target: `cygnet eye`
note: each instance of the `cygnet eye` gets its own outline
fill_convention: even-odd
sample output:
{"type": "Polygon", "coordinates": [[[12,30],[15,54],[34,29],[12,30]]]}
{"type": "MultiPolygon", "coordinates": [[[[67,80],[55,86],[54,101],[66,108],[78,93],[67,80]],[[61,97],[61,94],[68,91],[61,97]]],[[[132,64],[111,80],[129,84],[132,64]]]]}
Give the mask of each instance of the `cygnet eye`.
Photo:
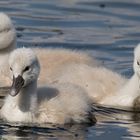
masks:
{"type": "Polygon", "coordinates": [[[140,67],[140,62],[138,61],[137,60],[137,65],[139,65],[140,67]]]}
{"type": "Polygon", "coordinates": [[[30,66],[26,66],[24,70],[22,71],[25,72],[30,70],[30,66]]]}
{"type": "Polygon", "coordinates": [[[12,71],[13,70],[10,66],[10,70],[12,71]]]}

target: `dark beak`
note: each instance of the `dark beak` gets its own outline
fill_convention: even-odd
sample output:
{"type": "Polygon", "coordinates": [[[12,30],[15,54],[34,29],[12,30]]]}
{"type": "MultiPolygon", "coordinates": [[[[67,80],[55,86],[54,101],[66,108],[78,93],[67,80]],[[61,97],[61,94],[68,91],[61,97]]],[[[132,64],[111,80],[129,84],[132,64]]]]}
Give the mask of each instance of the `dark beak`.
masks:
{"type": "Polygon", "coordinates": [[[18,75],[19,76],[15,78],[14,76],[13,78],[13,82],[11,88],[10,95],[12,96],[16,96],[20,91],[24,84],[24,78],[23,80],[22,76],[18,75]]]}

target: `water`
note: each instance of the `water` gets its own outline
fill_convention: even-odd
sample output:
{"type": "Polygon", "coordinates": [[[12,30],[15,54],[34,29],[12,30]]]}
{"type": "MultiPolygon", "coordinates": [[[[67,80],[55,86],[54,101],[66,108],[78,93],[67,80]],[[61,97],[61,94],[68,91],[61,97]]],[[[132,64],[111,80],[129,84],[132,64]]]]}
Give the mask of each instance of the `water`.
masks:
{"type": "MultiPolygon", "coordinates": [[[[76,49],[87,49],[99,60],[107,67],[115,71],[128,77],[132,76],[133,49],[140,41],[140,0],[76,0],[23,0],[0,0],[0,10],[10,15],[16,27],[17,33],[17,46],[44,47],[60,47],[76,49]]],[[[131,140],[131,139],[138,140],[140,139],[140,127],[139,114],[136,114],[120,110],[116,112],[112,109],[107,110],[104,108],[100,111],[95,113],[98,117],[98,122],[94,125],[83,125],[61,126],[48,124],[45,126],[25,126],[21,125],[17,126],[1,122],[0,129],[0,135],[1,139],[45,139],[58,140],[56,139],[65,140],[73,140],[77,139],[80,140],[84,139],[91,140],[105,140],[112,139],[116,140],[120,139],[131,140]]]]}

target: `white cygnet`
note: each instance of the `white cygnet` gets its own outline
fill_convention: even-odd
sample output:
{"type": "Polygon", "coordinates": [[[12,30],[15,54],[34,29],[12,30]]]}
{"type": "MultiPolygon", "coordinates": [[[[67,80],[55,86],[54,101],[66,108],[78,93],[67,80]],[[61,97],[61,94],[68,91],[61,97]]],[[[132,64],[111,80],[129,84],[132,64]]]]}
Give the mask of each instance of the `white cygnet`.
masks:
{"type": "MultiPolygon", "coordinates": [[[[140,44],[135,48],[134,53],[134,60],[133,65],[134,73],[132,77],[128,80],[127,81],[125,84],[121,86],[122,87],[118,89],[112,96],[104,98],[101,102],[103,104],[118,106],[133,107],[134,107],[135,101],[140,94],[140,44]]],[[[118,82],[120,82],[119,80],[118,82]]]]}
{"type": "Polygon", "coordinates": [[[0,113],[1,117],[10,122],[34,123],[55,123],[62,124],[74,122],[77,123],[89,123],[95,117],[91,115],[91,101],[85,92],[84,89],[78,86],[68,83],[55,84],[37,88],[37,79],[39,75],[40,71],[40,65],[38,60],[35,54],[31,49],[27,48],[20,48],[13,51],[10,55],[9,60],[9,64],[11,76],[13,82],[10,93],[6,98],[3,106],[0,113]]]}
{"type": "Polygon", "coordinates": [[[8,68],[8,57],[10,52],[15,48],[16,44],[16,32],[11,20],[6,14],[2,13],[0,13],[0,71],[1,77],[0,82],[0,86],[6,86],[4,85],[9,84],[9,80],[10,82],[8,75],[9,75],[8,68]]]}
{"type": "Polygon", "coordinates": [[[59,82],[69,82],[73,84],[78,85],[86,90],[91,99],[95,102],[103,105],[107,105],[117,107],[127,107],[132,108],[135,103],[135,99],[139,96],[140,92],[140,45],[138,45],[135,50],[134,53],[134,74],[130,79],[126,79],[126,78],[106,68],[102,67],[92,67],[88,65],[84,64],[72,64],[65,68],[57,78],[59,79],[59,82]]]}
{"type": "MultiPolygon", "coordinates": [[[[40,85],[48,83],[51,83],[58,80],[57,78],[56,80],[57,75],[59,75],[59,71],[60,71],[68,64],[74,63],[78,64],[77,63],[91,64],[89,65],[95,64],[95,62],[91,56],[81,51],[74,51],[69,49],[59,48],[55,49],[47,48],[32,48],[36,53],[40,62],[41,68],[41,70],[38,83],[40,85]]],[[[1,76],[0,83],[0,87],[5,86],[9,86],[10,84],[8,66],[8,57],[10,52],[16,48],[16,33],[15,28],[12,23],[11,19],[5,14],[4,13],[0,13],[0,72],[1,76]]]]}

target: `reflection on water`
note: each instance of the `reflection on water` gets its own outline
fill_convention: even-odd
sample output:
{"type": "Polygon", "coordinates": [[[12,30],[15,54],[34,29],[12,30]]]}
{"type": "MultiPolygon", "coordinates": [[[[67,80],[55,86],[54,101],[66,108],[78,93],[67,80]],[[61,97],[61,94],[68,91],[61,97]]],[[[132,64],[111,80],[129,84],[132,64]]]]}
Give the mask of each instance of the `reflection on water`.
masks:
{"type": "Polygon", "coordinates": [[[13,124],[9,124],[1,121],[0,126],[1,138],[6,139],[26,139],[31,139],[31,138],[35,140],[46,139],[53,139],[76,140],[74,139],[84,140],[86,136],[87,131],[88,133],[88,128],[91,126],[87,124],[67,125],[65,125],[61,126],[49,124],[40,125],[40,126],[34,124],[34,125],[13,124]]]}
{"type": "Polygon", "coordinates": [[[117,140],[122,138],[123,139],[130,139],[139,140],[140,138],[140,116],[140,112],[133,112],[129,110],[116,109],[103,107],[100,106],[98,111],[94,114],[98,115],[96,116],[99,120],[99,125],[97,125],[95,135],[100,134],[97,139],[100,138],[102,139],[104,137],[107,139],[113,139],[117,140]]]}
{"type": "MultiPolygon", "coordinates": [[[[140,1],[138,0],[133,1],[129,0],[80,0],[29,0],[20,1],[16,0],[0,0],[0,11],[6,12],[11,16],[17,31],[18,46],[39,47],[62,47],[76,49],[87,49],[106,66],[128,77],[132,75],[133,48],[140,41],[140,1]]],[[[98,124],[90,126],[84,125],[60,126],[54,125],[50,125],[38,127],[36,126],[32,127],[22,126],[12,126],[1,121],[0,128],[0,132],[1,138],[6,139],[66,139],[70,140],[77,139],[81,140],[84,139],[93,140],[102,139],[112,139],[116,140],[121,139],[140,139],[140,128],[139,113],[134,114],[134,113],[127,111],[103,108],[99,108],[94,112],[98,119],[98,124]]],[[[2,95],[0,102],[2,103],[3,99],[2,95]]]]}
{"type": "Polygon", "coordinates": [[[36,124],[15,124],[7,123],[1,120],[0,125],[0,138],[3,139],[11,139],[15,140],[20,139],[31,139],[31,138],[35,140],[48,139],[74,140],[76,139],[81,140],[85,140],[85,139],[89,140],[96,139],[94,140],[103,139],[112,139],[116,140],[121,139],[130,139],[139,140],[140,138],[140,118],[136,115],[140,116],[140,112],[135,113],[130,111],[131,110],[126,110],[110,108],[105,107],[94,104],[95,110],[94,109],[94,114],[98,120],[98,122],[96,125],[88,124],[69,124],[65,125],[45,124],[38,125],[36,124]]]}

